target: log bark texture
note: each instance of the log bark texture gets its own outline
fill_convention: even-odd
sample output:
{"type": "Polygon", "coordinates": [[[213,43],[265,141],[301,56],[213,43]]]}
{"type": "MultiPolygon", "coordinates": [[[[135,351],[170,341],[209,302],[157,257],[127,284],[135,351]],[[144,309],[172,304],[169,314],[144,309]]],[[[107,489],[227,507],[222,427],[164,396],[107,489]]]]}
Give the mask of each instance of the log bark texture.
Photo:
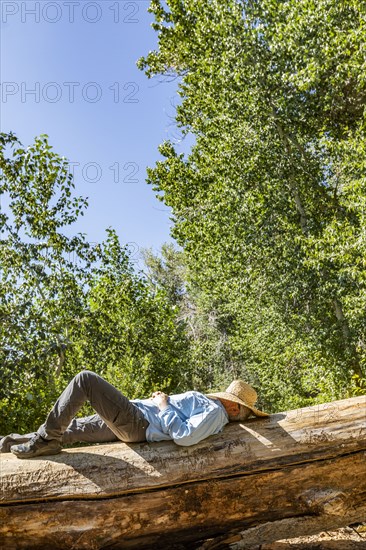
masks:
{"type": "Polygon", "coordinates": [[[184,548],[198,548],[203,540],[212,537],[216,539],[201,548],[249,548],[253,545],[344,526],[366,520],[366,396],[350,399],[273,415],[267,419],[256,419],[228,425],[223,432],[191,447],[180,447],[172,442],[131,444],[117,443],[65,450],[57,456],[20,460],[12,455],[1,455],[1,507],[0,546],[9,549],[63,549],[184,548]]]}

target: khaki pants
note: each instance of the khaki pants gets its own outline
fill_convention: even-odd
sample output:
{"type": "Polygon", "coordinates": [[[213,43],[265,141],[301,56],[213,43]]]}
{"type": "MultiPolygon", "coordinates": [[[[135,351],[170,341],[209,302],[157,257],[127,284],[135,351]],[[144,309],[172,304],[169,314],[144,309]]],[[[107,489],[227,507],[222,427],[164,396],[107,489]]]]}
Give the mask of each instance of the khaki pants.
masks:
{"type": "Polygon", "coordinates": [[[100,442],[120,440],[126,442],[138,442],[146,440],[146,430],[149,424],[140,410],[132,403],[117,389],[101,377],[92,371],[84,370],[76,375],[63,392],[48,415],[45,423],[41,425],[37,431],[41,436],[47,439],[57,439],[66,444],[77,442],[100,442]],[[74,417],[87,400],[98,414],[87,417],[74,419],[74,417]]]}

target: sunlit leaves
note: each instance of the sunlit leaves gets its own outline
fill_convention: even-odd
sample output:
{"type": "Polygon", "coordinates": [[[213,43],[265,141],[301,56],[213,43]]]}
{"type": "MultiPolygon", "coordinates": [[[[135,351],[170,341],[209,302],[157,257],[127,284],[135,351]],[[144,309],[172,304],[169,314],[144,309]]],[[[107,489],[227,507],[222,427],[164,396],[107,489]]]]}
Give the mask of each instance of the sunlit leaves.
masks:
{"type": "Polygon", "coordinates": [[[354,371],[361,377],[366,349],[365,284],[365,108],[366,104],[365,69],[365,11],[363,2],[350,2],[295,0],[284,2],[278,0],[205,2],[186,0],[179,2],[152,2],[151,9],[159,22],[159,48],[138,63],[149,75],[178,75],[181,100],[175,119],[183,134],[189,131],[197,138],[187,158],[176,154],[172,143],[164,143],[160,150],[165,158],[148,171],[148,180],[162,199],[172,208],[174,224],[172,233],[185,251],[190,277],[206,296],[207,314],[212,307],[228,320],[223,329],[230,345],[221,367],[248,376],[259,383],[271,403],[294,403],[289,396],[295,393],[299,400],[332,398],[341,394],[354,371]]]}

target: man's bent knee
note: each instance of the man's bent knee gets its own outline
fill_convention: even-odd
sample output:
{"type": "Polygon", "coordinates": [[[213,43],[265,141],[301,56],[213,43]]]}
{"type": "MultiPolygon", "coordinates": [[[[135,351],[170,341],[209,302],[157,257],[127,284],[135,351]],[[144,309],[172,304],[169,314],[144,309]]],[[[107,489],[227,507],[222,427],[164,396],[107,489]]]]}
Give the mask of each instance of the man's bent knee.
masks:
{"type": "Polygon", "coordinates": [[[74,377],[83,380],[90,380],[91,378],[98,377],[98,376],[95,372],[88,370],[82,370],[74,377]]]}

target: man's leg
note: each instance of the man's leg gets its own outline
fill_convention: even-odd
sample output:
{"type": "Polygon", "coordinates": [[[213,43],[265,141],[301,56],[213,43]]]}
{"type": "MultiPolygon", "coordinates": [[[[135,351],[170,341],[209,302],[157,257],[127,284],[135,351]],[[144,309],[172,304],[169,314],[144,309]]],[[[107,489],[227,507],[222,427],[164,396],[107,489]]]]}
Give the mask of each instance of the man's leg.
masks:
{"type": "Polygon", "coordinates": [[[10,453],[11,446],[16,445],[30,441],[36,434],[36,432],[26,434],[22,434],[12,433],[1,438],[0,441],[0,453],[10,453]]]}
{"type": "Polygon", "coordinates": [[[86,370],[77,374],[69,384],[56,402],[43,425],[38,429],[36,441],[12,447],[11,451],[19,457],[37,456],[41,454],[47,454],[45,441],[51,440],[50,449],[55,454],[60,451],[60,444],[63,434],[76,414],[85,402],[89,401],[104,422],[115,435],[119,439],[126,442],[136,442],[146,440],[146,430],[148,423],[139,409],[132,404],[122,393],[97,374],[86,370]]]}
{"type": "MultiPolygon", "coordinates": [[[[74,418],[67,428],[62,437],[62,444],[71,444],[79,442],[84,442],[97,443],[118,441],[117,437],[104,422],[99,415],[96,414],[91,416],[80,418],[74,418]]],[[[33,432],[26,434],[18,434],[12,433],[0,439],[0,453],[10,453],[11,446],[29,442],[38,432],[33,432]]]]}
{"type": "Polygon", "coordinates": [[[63,434],[62,439],[62,444],[72,444],[78,442],[84,442],[97,443],[118,441],[119,439],[115,434],[100,417],[98,414],[81,418],[74,418],[63,434]]]}
{"type": "Polygon", "coordinates": [[[44,439],[56,439],[60,441],[71,421],[87,400],[118,439],[127,442],[145,441],[146,428],[148,424],[140,410],[131,403],[120,391],[94,372],[86,370],[77,374],[61,395],[50,412],[45,422],[37,431],[44,439]]]}

